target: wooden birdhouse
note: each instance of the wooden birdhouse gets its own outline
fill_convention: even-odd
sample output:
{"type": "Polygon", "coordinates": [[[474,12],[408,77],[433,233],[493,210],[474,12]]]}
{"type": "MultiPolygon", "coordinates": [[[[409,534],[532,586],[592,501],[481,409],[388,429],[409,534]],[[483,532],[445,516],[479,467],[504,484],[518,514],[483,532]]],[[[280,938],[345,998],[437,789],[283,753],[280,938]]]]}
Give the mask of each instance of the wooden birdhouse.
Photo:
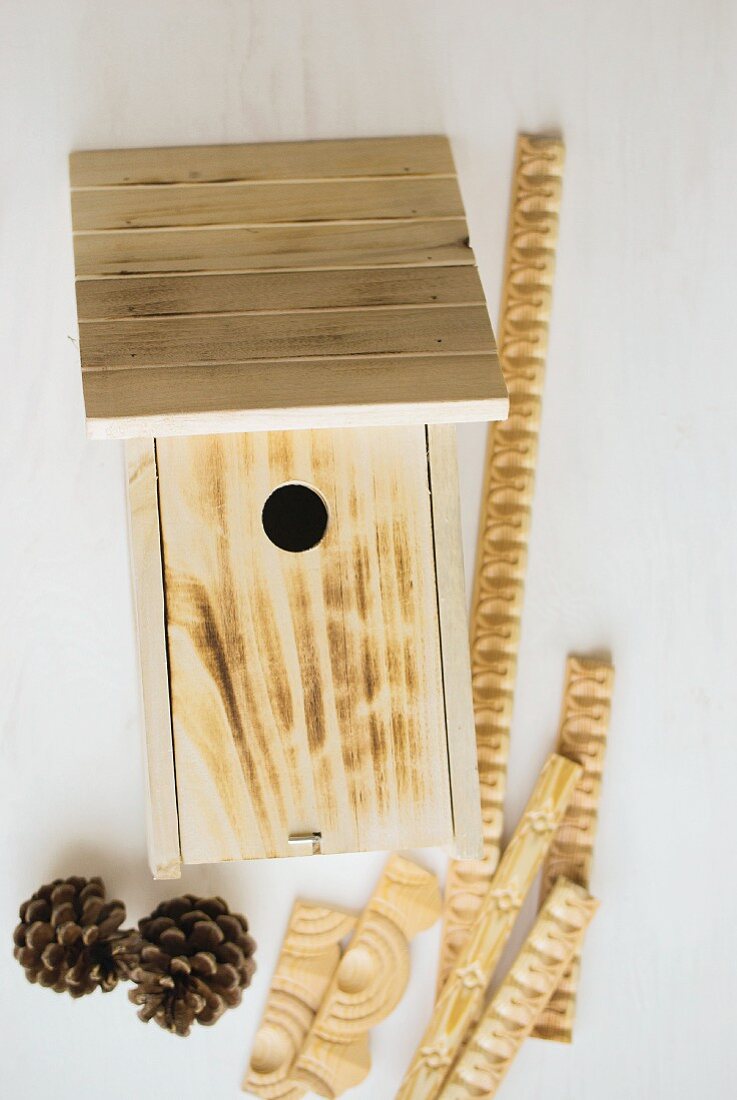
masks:
{"type": "Polygon", "coordinates": [[[448,142],[440,136],[341,141],[80,152],[70,158],[82,376],[88,433],[94,438],[127,439],[130,533],[143,688],[152,868],[157,877],[178,876],[180,864],[447,844],[461,858],[480,855],[481,829],[464,591],[454,422],[505,418],[507,399],[448,142]]]}

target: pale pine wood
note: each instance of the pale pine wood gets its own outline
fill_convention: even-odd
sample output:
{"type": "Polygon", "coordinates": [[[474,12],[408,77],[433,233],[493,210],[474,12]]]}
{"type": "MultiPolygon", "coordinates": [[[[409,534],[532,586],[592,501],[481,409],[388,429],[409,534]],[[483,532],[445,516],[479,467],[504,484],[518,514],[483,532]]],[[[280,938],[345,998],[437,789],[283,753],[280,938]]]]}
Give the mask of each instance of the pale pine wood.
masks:
{"type": "Polygon", "coordinates": [[[562,877],[557,880],[520,952],[475,1029],[440,1094],[441,1100],[488,1100],[495,1096],[523,1042],[531,1034],[534,1023],[539,1018],[567,967],[581,947],[586,930],[598,907],[598,902],[583,888],[562,877]]]}
{"type": "Polygon", "coordinates": [[[465,1039],[468,1027],[477,1019],[484,995],[517,916],[561,820],[582,770],[580,766],[558,755],[551,755],[542,770],[526,808],[476,914],[474,921],[434,1007],[433,1015],[401,1084],[395,1100],[433,1100],[439,1093],[446,1075],[465,1039]]]}
{"type": "Polygon", "coordinates": [[[510,398],[509,419],[489,427],[471,615],[471,661],[484,835],[484,860],[474,866],[455,864],[449,868],[437,989],[441,988],[470,927],[498,862],[503,826],[503,812],[529,532],[555,258],[564,153],[562,141],[548,138],[522,136],[518,137],[499,328],[499,353],[510,398]]]}
{"type": "MultiPolygon", "coordinates": [[[[570,655],[566,663],[564,692],[558,739],[557,752],[582,765],[583,772],[543,865],[541,904],[545,901],[558,877],[563,876],[589,888],[594,845],[598,822],[598,809],[614,679],[614,669],[607,661],[570,655]]],[[[536,1022],[533,1033],[536,1037],[567,1043],[572,1042],[580,968],[580,953],[576,952],[548,1003],[536,1022]]]]}
{"type": "Polygon", "coordinates": [[[77,280],[76,286],[79,322],[106,320],[130,317],[270,311],[281,313],[290,310],[386,307],[391,306],[484,305],[484,295],[477,269],[471,266],[452,267],[366,268],[351,270],[264,272],[240,274],[172,275],[77,280]]]}
{"type": "Polygon", "coordinates": [[[261,183],[108,188],[72,192],[72,209],[75,231],[244,224],[278,222],[314,222],[371,218],[464,216],[464,210],[456,178],[407,177],[394,179],[261,183]]]}
{"type": "Polygon", "coordinates": [[[453,854],[460,859],[479,858],[483,844],[472,702],[469,691],[458,691],[458,685],[470,683],[470,658],[467,644],[468,624],[465,612],[465,587],[455,426],[450,425],[430,425],[427,429],[431,498],[445,699],[447,736],[454,832],[453,854]]]}
{"type": "MultiPolygon", "coordinates": [[[[289,854],[288,836],[320,833],[322,853],[451,843],[453,838],[425,428],[244,434],[157,440],[172,703],[182,855],[187,863],[289,854]],[[292,555],[276,548],[262,531],[261,509],[270,492],[283,482],[296,480],[315,487],[326,499],[330,520],[324,539],[313,550],[292,555]]],[[[467,682],[452,689],[468,692],[467,682]]]]}
{"type": "Polygon", "coordinates": [[[152,439],[130,439],[126,445],[127,489],[131,567],[141,675],[145,739],[144,754],[147,795],[146,800],[149,862],[155,879],[180,878],[180,854],[167,662],[165,608],[162,576],[155,445],[152,439]]]}
{"type": "Polygon", "coordinates": [[[447,137],[439,135],[354,139],[156,148],[77,151],[70,155],[70,179],[73,188],[142,184],[202,183],[211,182],[258,180],[332,179],[358,177],[421,175],[455,175],[455,170],[447,137]]]}
{"type": "Polygon", "coordinates": [[[121,438],[155,434],[167,436],[284,429],[369,427],[406,424],[478,421],[506,415],[508,400],[493,355],[343,358],[309,361],[260,361],[248,363],[82,372],[88,435],[92,438],[121,438]]]}
{"type": "Polygon", "coordinates": [[[354,931],[357,921],[356,917],[333,909],[298,901],[294,907],[270,988],[261,1023],[255,1037],[249,1068],[242,1084],[243,1090],[266,1100],[300,1100],[306,1093],[305,1087],[289,1078],[290,1069],[303,1044],[337,967],[341,954],[340,942],[354,931]]]}
{"type": "Polygon", "coordinates": [[[347,355],[420,354],[431,349],[439,353],[475,353],[495,355],[496,347],[485,306],[439,307],[419,308],[291,312],[255,316],[251,314],[204,317],[149,318],[87,323],[80,326],[80,350],[83,369],[105,369],[235,362],[264,359],[341,357],[347,355]]]}
{"type": "Polygon", "coordinates": [[[71,162],[75,260],[86,410],[90,435],[113,438],[143,432],[157,435],[303,427],[449,422],[506,415],[505,392],[447,139],[421,138],[73,154],[71,162]],[[256,386],[251,365],[262,358],[282,362],[321,361],[322,370],[294,387],[282,385],[284,370],[261,374],[256,386]],[[404,368],[401,356],[448,357],[418,381],[418,363],[404,368]],[[394,358],[394,376],[388,381],[367,362],[386,355],[394,358]],[[87,380],[88,372],[114,368],[128,373],[116,381],[87,380]],[[236,363],[246,371],[200,374],[198,366],[236,363]],[[484,371],[456,362],[459,355],[488,356],[484,371]],[[340,364],[345,357],[355,361],[349,384],[340,364]],[[145,374],[152,366],[161,372],[153,379],[145,374]]]}
{"type": "Polygon", "coordinates": [[[334,1098],[361,1082],[371,1069],[368,1032],[388,1016],[400,1001],[409,978],[410,964],[408,941],[435,923],[441,913],[441,897],[436,877],[408,859],[394,855],[389,861],[374,894],[360,918],[356,931],[339,965],[292,1072],[292,1076],[320,1096],[334,1098]]]}
{"type": "Polygon", "coordinates": [[[441,219],[397,219],[309,225],[261,225],[230,229],[204,227],[132,232],[128,231],[83,234],[74,236],[75,267],[78,277],[155,273],[244,271],[408,265],[474,264],[474,256],[468,244],[468,232],[464,218],[441,219]]]}

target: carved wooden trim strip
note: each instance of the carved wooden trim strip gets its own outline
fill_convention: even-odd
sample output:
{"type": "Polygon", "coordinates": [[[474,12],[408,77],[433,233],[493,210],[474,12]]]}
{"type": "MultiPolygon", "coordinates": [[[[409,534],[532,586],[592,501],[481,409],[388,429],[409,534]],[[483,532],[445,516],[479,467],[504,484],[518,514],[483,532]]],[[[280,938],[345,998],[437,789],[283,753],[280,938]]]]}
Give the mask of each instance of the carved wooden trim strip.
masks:
{"type": "MultiPolygon", "coordinates": [[[[562,822],[554,838],[544,864],[540,900],[545,900],[557,878],[562,875],[584,887],[589,888],[594,843],[598,819],[598,808],[615,670],[606,661],[570,656],[566,664],[565,683],[557,750],[561,754],[579,763],[584,769],[562,822]]],[[[557,988],[533,1029],[533,1036],[563,1042],[572,1042],[581,955],[575,953],[557,988]]]]}
{"type": "Polygon", "coordinates": [[[562,141],[522,135],[518,137],[499,328],[499,355],[510,398],[509,419],[489,426],[470,625],[472,676],[485,849],[482,862],[451,864],[448,875],[438,981],[439,992],[466,937],[499,859],[503,822],[503,810],[529,530],[558,227],[564,153],[562,141]]]}
{"type": "Polygon", "coordinates": [[[433,924],[440,916],[442,900],[435,875],[396,854],[389,861],[377,888],[362,915],[355,933],[337,969],[292,1072],[292,1077],[319,1095],[330,1098],[338,1096],[364,1079],[370,1068],[368,1031],[384,1019],[396,1006],[404,992],[409,975],[409,940],[433,924]]]}
{"type": "Polygon", "coordinates": [[[303,1086],[290,1080],[289,1072],[311,1026],[340,958],[340,941],[353,931],[358,918],[339,911],[298,901],[294,907],[272,982],[262,1020],[254,1042],[249,1068],[242,1086],[243,1090],[268,1100],[300,1100],[307,1092],[303,1086]]]}
{"type": "Polygon", "coordinates": [[[557,829],[582,769],[573,762],[554,754],[549,757],[539,777],[527,806],[479,909],[469,935],[437,1000],[432,1017],[399,1089],[396,1100],[434,1100],[461,1046],[468,1028],[478,1016],[485,992],[520,909],[557,829]]]}
{"type": "Polygon", "coordinates": [[[573,957],[580,949],[585,932],[599,905],[583,887],[559,877],[539,914],[532,930],[516,959],[476,1028],[441,1093],[442,1100],[475,1100],[493,1097],[522,1045],[573,957]]]}

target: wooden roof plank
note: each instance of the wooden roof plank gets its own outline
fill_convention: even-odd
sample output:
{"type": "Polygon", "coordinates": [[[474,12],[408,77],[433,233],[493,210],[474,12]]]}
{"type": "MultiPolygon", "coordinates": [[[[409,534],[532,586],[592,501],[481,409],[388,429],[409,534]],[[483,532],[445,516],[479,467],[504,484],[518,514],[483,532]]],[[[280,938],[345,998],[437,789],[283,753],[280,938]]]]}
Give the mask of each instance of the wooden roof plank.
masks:
{"type": "Polygon", "coordinates": [[[359,219],[463,216],[464,210],[456,178],[427,178],[410,176],[389,179],[297,182],[216,184],[196,186],[131,187],[72,191],[72,213],[75,232],[101,230],[292,222],[312,222],[359,219]]]}
{"type": "Polygon", "coordinates": [[[443,304],[484,304],[484,295],[477,269],[469,264],[460,266],[369,268],[342,270],[263,272],[240,274],[172,275],[91,279],[79,280],[76,285],[79,322],[131,317],[229,313],[265,310],[357,308],[443,304]]]}
{"type": "Polygon", "coordinates": [[[237,180],[324,179],[362,177],[418,175],[454,175],[455,170],[448,140],[444,135],[331,140],[86,151],[74,151],[70,157],[70,179],[73,188],[139,184],[195,183],[237,180]]]}
{"type": "Polygon", "coordinates": [[[188,229],[154,230],[136,233],[122,231],[75,236],[74,242],[77,277],[90,276],[177,272],[270,270],[410,264],[423,265],[473,263],[465,220],[456,218],[447,220],[421,220],[251,227],[231,229],[188,229]]]}
{"type": "Polygon", "coordinates": [[[301,358],[320,356],[484,352],[495,352],[494,338],[485,306],[474,306],[334,311],[203,317],[152,318],[87,323],[80,327],[82,369],[159,366],[262,359],[301,358]]]}
{"type": "Polygon", "coordinates": [[[83,377],[88,433],[93,438],[119,438],[149,435],[180,435],[240,431],[419,423],[451,423],[505,418],[509,401],[495,354],[486,355],[343,359],[298,362],[288,361],[84,372],[83,377]]]}

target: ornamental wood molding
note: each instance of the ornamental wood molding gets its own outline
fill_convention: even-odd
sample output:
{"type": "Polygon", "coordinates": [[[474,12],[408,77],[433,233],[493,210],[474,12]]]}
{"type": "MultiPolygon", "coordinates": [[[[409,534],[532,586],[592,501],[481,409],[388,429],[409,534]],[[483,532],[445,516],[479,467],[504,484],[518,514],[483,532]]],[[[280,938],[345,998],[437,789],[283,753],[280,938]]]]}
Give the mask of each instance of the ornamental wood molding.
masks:
{"type": "Polygon", "coordinates": [[[438,1095],[448,1071],[463,1044],[468,1028],[478,1017],[486,990],[521,907],[557,829],[582,770],[580,765],[554,754],[548,758],[509,845],[505,851],[464,944],[437,1001],[430,1021],[397,1094],[396,1100],[434,1100],[438,1095]]]}
{"type": "Polygon", "coordinates": [[[293,1079],[323,1097],[335,1098],[363,1080],[370,1070],[369,1030],[383,1020],[398,1004],[408,982],[410,964],[408,943],[415,935],[431,926],[441,915],[441,899],[436,876],[396,854],[389,861],[374,894],[360,918],[354,935],[340,962],[291,1074],[293,1079]]]}
{"type": "Polygon", "coordinates": [[[522,135],[517,142],[499,330],[499,355],[510,398],[509,419],[489,426],[470,624],[471,663],[484,837],[484,860],[450,864],[447,882],[437,990],[441,990],[454,959],[467,936],[499,859],[525,575],[555,261],[565,146],[560,140],[522,135]]]}
{"type": "Polygon", "coordinates": [[[292,913],[268,996],[261,1024],[255,1038],[249,1068],[243,1083],[243,1090],[267,1100],[300,1100],[306,1093],[305,1087],[291,1080],[288,1073],[301,1048],[336,969],[341,955],[340,942],[354,931],[357,917],[333,909],[298,901],[292,913]]]}
{"type": "Polygon", "coordinates": [[[443,1100],[488,1100],[495,1095],[519,1050],[542,1012],[575,954],[580,951],[585,932],[599,905],[584,888],[560,877],[547,898],[530,933],[516,959],[471,1036],[440,1095],[443,1100]]]}
{"type": "MultiPolygon", "coordinates": [[[[570,656],[566,662],[565,683],[558,739],[557,752],[580,764],[583,770],[560,826],[554,838],[543,866],[541,904],[545,900],[558,877],[562,875],[584,887],[589,888],[594,845],[598,821],[598,809],[614,679],[614,668],[607,661],[570,656]]],[[[580,952],[575,952],[555,991],[534,1026],[533,1033],[536,1037],[568,1043],[572,1042],[580,968],[580,952]]]]}

